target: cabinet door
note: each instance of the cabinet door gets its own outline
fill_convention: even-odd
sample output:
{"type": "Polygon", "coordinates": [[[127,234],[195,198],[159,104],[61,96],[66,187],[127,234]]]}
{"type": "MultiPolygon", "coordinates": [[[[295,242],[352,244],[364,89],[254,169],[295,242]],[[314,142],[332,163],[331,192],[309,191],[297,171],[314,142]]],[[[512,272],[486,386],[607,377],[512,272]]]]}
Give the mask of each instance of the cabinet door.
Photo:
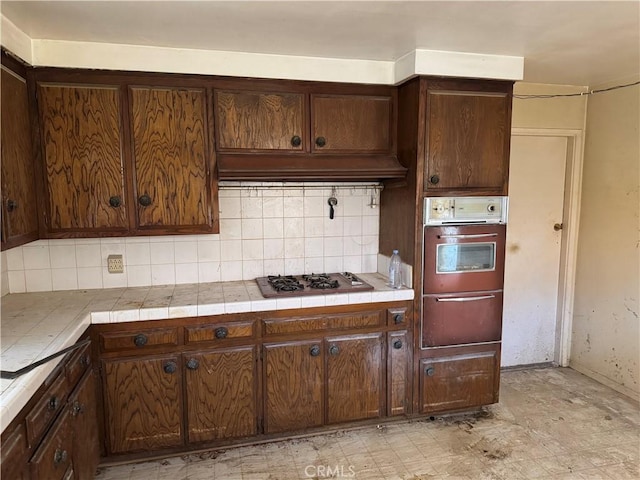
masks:
{"type": "Polygon", "coordinates": [[[265,433],[271,433],[292,430],[297,430],[322,425],[324,420],[323,383],[323,364],[322,343],[320,339],[306,341],[264,345],[264,349],[265,433]]]}
{"type": "Polygon", "coordinates": [[[20,423],[11,433],[4,431],[0,450],[1,454],[1,461],[0,478],[8,479],[25,480],[29,479],[29,466],[27,456],[28,448],[24,424],[20,423]]]}
{"type": "Polygon", "coordinates": [[[387,369],[387,413],[389,416],[405,414],[408,413],[410,385],[410,352],[411,350],[407,331],[396,331],[387,333],[387,356],[388,360],[387,369]]]}
{"type": "Polygon", "coordinates": [[[61,85],[40,83],[38,87],[38,99],[40,115],[46,194],[47,225],[50,233],[88,231],[94,230],[109,231],[126,231],[128,227],[125,205],[123,158],[121,148],[121,112],[119,91],[117,87],[76,85],[61,85]]]}
{"type": "Polygon", "coordinates": [[[312,151],[316,153],[389,153],[392,149],[392,128],[393,102],[390,96],[323,95],[311,95],[312,139],[312,151]]]}
{"type": "Polygon", "coordinates": [[[427,153],[425,177],[425,190],[430,191],[469,191],[469,193],[507,194],[511,117],[511,88],[506,91],[485,91],[469,89],[458,89],[453,85],[442,83],[441,88],[427,89],[427,153]]]}
{"type": "Polygon", "coordinates": [[[326,339],[327,353],[327,422],[332,423],[378,417],[382,414],[383,394],[382,333],[377,333],[362,335],[356,335],[326,339]]]}
{"type": "Polygon", "coordinates": [[[70,419],[68,411],[65,411],[56,421],[36,451],[31,459],[31,478],[38,480],[40,479],[53,480],[62,480],[68,478],[74,478],[73,476],[69,477],[69,472],[73,471],[72,457],[73,451],[73,436],[70,419]]]}
{"type": "Polygon", "coordinates": [[[94,478],[100,457],[96,407],[96,386],[93,371],[89,370],[83,380],[79,383],[75,392],[69,399],[69,403],[72,420],[73,440],[73,468],[76,478],[80,480],[89,480],[94,478]]]}
{"type": "Polygon", "coordinates": [[[208,353],[195,352],[182,354],[185,368],[188,442],[197,442],[253,435],[257,433],[256,384],[256,353],[254,345],[213,351],[208,353]]]}
{"type": "Polygon", "coordinates": [[[130,92],[135,184],[137,212],[137,225],[142,230],[172,227],[171,232],[176,234],[176,227],[192,227],[194,232],[211,231],[212,217],[210,198],[210,166],[207,137],[206,94],[204,89],[179,89],[131,87],[130,92]]]}
{"type": "Polygon", "coordinates": [[[499,374],[499,353],[495,351],[489,351],[463,354],[437,358],[421,359],[420,364],[420,391],[421,413],[429,413],[468,408],[491,404],[498,400],[499,374]]]}
{"type": "Polygon", "coordinates": [[[30,130],[27,87],[25,79],[3,66],[1,73],[1,140],[2,208],[2,245],[3,249],[23,244],[38,237],[38,220],[37,216],[33,156],[30,130]]]}
{"type": "Polygon", "coordinates": [[[304,95],[296,93],[275,93],[216,90],[215,95],[215,121],[217,149],[221,151],[247,150],[260,151],[286,150],[291,151],[303,151],[308,138],[304,124],[304,95]]]}
{"type": "Polygon", "coordinates": [[[119,360],[103,360],[104,382],[104,404],[106,419],[106,430],[109,453],[121,453],[175,446],[183,444],[182,420],[183,416],[181,370],[176,356],[159,357],[119,360]]]}

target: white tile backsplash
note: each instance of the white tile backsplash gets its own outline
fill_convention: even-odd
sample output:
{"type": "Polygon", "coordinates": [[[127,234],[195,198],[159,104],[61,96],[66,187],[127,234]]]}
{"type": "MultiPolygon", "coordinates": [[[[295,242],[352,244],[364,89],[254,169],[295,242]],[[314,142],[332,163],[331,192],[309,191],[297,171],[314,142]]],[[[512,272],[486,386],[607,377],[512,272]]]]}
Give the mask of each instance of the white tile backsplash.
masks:
{"type": "Polygon", "coordinates": [[[376,272],[378,264],[379,209],[369,207],[372,189],[361,185],[349,184],[333,192],[330,184],[288,183],[284,189],[276,183],[235,183],[231,188],[219,187],[220,234],[205,235],[151,236],[41,240],[2,253],[2,293],[105,288],[246,280],[269,274],[295,274],[328,271],[376,272]],[[107,269],[107,256],[121,253],[125,265],[124,274],[108,274],[107,269]],[[334,220],[329,219],[328,197],[334,194],[338,200],[334,220]]]}

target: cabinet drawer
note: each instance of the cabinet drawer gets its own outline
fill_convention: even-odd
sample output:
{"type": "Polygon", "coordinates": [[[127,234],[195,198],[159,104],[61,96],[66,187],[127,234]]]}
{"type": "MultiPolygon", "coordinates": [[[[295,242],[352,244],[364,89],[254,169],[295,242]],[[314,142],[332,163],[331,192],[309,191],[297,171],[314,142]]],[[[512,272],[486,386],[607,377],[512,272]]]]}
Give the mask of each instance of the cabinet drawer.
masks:
{"type": "Polygon", "coordinates": [[[2,439],[1,454],[1,467],[0,478],[11,479],[16,479],[20,480],[28,478],[26,470],[28,466],[26,455],[28,449],[24,424],[20,423],[7,437],[2,439]]]}
{"type": "Polygon", "coordinates": [[[267,319],[263,320],[264,331],[265,335],[300,333],[331,329],[361,328],[366,327],[380,326],[383,312],[379,311],[372,312],[363,312],[351,314],[330,316],[324,316],[320,315],[311,317],[287,318],[283,319],[267,319]]]}
{"type": "MultiPolygon", "coordinates": [[[[60,371],[55,379],[44,394],[37,403],[26,416],[27,437],[30,447],[35,447],[48,426],[58,414],[64,406],[69,390],[67,379],[63,371],[60,371]]],[[[38,478],[47,478],[45,477],[35,477],[38,478]]]]}
{"type": "Polygon", "coordinates": [[[65,366],[65,370],[69,386],[75,386],[86,370],[90,367],[91,363],[90,344],[88,344],[73,352],[71,357],[65,366]]]}
{"type": "Polygon", "coordinates": [[[219,341],[227,339],[244,338],[252,338],[254,335],[254,321],[248,321],[246,322],[239,322],[220,324],[210,324],[206,325],[185,327],[185,343],[194,343],[212,341],[219,341]]]}
{"type": "Polygon", "coordinates": [[[31,476],[35,479],[60,480],[73,477],[68,477],[68,472],[72,470],[73,436],[71,432],[69,418],[69,413],[65,412],[56,423],[54,427],[45,438],[31,460],[31,476]]]}
{"type": "Polygon", "coordinates": [[[126,350],[131,349],[142,349],[154,346],[173,346],[178,345],[178,331],[176,327],[168,327],[164,328],[148,329],[136,331],[105,333],[100,333],[100,343],[102,351],[126,350]]]}

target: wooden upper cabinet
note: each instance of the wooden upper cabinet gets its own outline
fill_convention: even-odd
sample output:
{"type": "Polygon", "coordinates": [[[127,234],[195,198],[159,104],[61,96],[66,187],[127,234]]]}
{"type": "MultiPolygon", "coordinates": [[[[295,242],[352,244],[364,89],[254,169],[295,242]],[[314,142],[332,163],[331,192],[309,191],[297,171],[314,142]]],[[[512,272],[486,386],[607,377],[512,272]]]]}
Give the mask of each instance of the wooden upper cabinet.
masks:
{"type": "Polygon", "coordinates": [[[425,190],[429,193],[440,194],[458,193],[496,195],[507,195],[511,118],[512,86],[510,82],[441,81],[427,82],[426,157],[424,179],[425,190]]]}
{"type": "Polygon", "coordinates": [[[46,194],[45,198],[46,222],[49,233],[79,232],[96,230],[105,231],[126,231],[128,227],[124,181],[121,129],[121,106],[118,86],[68,85],[41,83],[37,86],[46,194]]]}
{"type": "Polygon", "coordinates": [[[24,77],[12,71],[3,65],[1,73],[1,141],[2,210],[2,249],[18,246],[38,238],[38,222],[35,187],[34,162],[29,118],[28,93],[26,81],[24,77]]]}
{"type": "Polygon", "coordinates": [[[134,184],[136,201],[137,225],[139,230],[158,229],[176,234],[182,226],[194,232],[210,232],[212,228],[212,214],[210,166],[207,137],[206,89],[189,89],[150,87],[131,87],[129,91],[131,107],[130,115],[133,145],[134,184]]]}
{"type": "Polygon", "coordinates": [[[277,93],[215,90],[215,107],[216,141],[217,149],[221,151],[248,150],[266,152],[281,150],[296,152],[304,151],[307,138],[305,124],[304,95],[300,93],[277,93]]]}
{"type": "Polygon", "coordinates": [[[391,153],[393,146],[392,138],[393,112],[392,96],[327,95],[319,95],[311,94],[311,111],[312,151],[316,153],[365,153],[378,154],[391,153]]]}

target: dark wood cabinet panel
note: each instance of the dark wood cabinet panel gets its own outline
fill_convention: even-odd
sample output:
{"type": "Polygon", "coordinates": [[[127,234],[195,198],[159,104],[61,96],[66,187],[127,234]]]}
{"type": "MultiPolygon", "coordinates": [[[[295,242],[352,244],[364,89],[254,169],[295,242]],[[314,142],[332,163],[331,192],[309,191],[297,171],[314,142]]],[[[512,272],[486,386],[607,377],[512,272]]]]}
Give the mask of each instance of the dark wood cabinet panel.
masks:
{"type": "Polygon", "coordinates": [[[30,461],[31,467],[31,477],[36,480],[40,479],[55,480],[62,480],[68,478],[74,478],[74,476],[69,477],[69,472],[73,471],[72,455],[73,449],[73,432],[69,412],[65,411],[45,437],[33,456],[30,461]]]}
{"type": "Polygon", "coordinates": [[[321,95],[311,94],[311,111],[312,151],[319,153],[344,152],[367,153],[391,153],[393,146],[393,136],[392,132],[393,118],[393,102],[391,97],[362,96],[354,95],[321,95]]]}
{"type": "Polygon", "coordinates": [[[407,331],[396,331],[387,333],[387,413],[389,416],[407,414],[410,401],[410,359],[411,347],[407,331]]]}
{"type": "Polygon", "coordinates": [[[183,444],[182,420],[183,416],[181,367],[175,354],[159,357],[145,357],[134,359],[103,361],[104,381],[104,400],[106,415],[106,433],[110,453],[119,453],[170,447],[183,444]]]}
{"type": "Polygon", "coordinates": [[[19,424],[16,428],[3,439],[1,449],[1,461],[0,478],[22,480],[28,480],[30,477],[29,465],[27,456],[28,452],[28,448],[24,424],[19,424]]]}
{"type": "Polygon", "coordinates": [[[326,338],[327,367],[327,422],[332,423],[378,417],[382,412],[382,396],[383,390],[382,371],[382,333],[373,333],[371,334],[326,338]]]}
{"type": "Polygon", "coordinates": [[[257,433],[256,384],[256,350],[254,346],[247,346],[207,352],[196,352],[183,354],[185,370],[188,442],[198,442],[254,435],[257,433]]]}
{"type": "Polygon", "coordinates": [[[89,370],[87,374],[77,387],[75,392],[70,398],[68,403],[70,410],[73,435],[73,468],[76,480],[90,480],[94,478],[96,470],[100,457],[97,418],[96,386],[93,371],[89,370]]]}
{"type": "Polygon", "coordinates": [[[203,231],[211,231],[210,176],[207,136],[206,93],[204,89],[182,89],[131,87],[130,92],[136,207],[138,228],[145,229],[156,227],[204,227],[203,231]]]}
{"type": "Polygon", "coordinates": [[[426,150],[425,181],[424,185],[427,192],[447,191],[468,191],[471,195],[475,190],[482,193],[507,194],[511,118],[511,86],[503,91],[489,91],[479,88],[474,89],[472,85],[441,82],[427,88],[426,150]]]}
{"type": "Polygon", "coordinates": [[[216,141],[217,149],[221,151],[245,150],[266,151],[280,150],[291,151],[304,151],[308,137],[305,126],[305,96],[300,93],[279,93],[215,90],[215,120],[217,135],[216,141]]]}
{"type": "Polygon", "coordinates": [[[1,141],[2,210],[2,249],[10,248],[38,238],[38,227],[37,204],[35,188],[34,159],[32,148],[31,130],[29,116],[28,93],[26,79],[2,65],[1,77],[1,141]]]}
{"type": "Polygon", "coordinates": [[[264,423],[265,433],[275,433],[289,430],[293,431],[322,425],[324,420],[324,390],[323,345],[321,340],[310,340],[306,341],[264,345],[264,362],[265,418],[264,423]]]}
{"type": "Polygon", "coordinates": [[[494,403],[498,400],[499,370],[499,349],[486,351],[470,352],[455,355],[432,358],[427,358],[420,360],[420,391],[421,413],[431,413],[475,407],[494,403]]]}
{"type": "Polygon", "coordinates": [[[45,201],[47,229],[52,233],[75,232],[85,230],[128,230],[124,181],[121,129],[121,111],[119,89],[113,86],[63,85],[40,83],[38,87],[38,98],[45,181],[47,193],[45,201]]]}

